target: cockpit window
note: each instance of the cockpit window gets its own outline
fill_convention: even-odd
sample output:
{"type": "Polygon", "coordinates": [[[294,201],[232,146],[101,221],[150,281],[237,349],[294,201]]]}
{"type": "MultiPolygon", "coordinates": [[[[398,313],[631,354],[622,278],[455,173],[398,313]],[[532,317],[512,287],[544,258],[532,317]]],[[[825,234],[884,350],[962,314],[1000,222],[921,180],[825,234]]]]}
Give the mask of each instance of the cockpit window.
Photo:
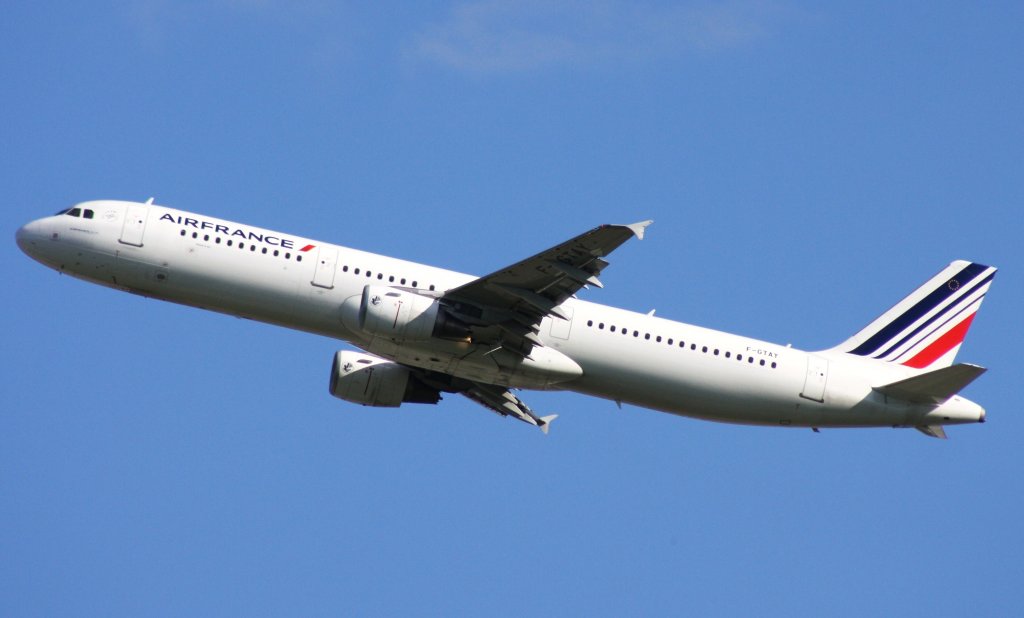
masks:
{"type": "Polygon", "coordinates": [[[76,217],[80,217],[81,215],[81,209],[76,207],[69,210],[67,213],[70,216],[76,217]]]}
{"type": "Polygon", "coordinates": [[[71,209],[69,208],[67,208],[55,213],[55,216],[63,215],[68,213],[71,209]]]}
{"type": "Polygon", "coordinates": [[[84,218],[89,219],[93,219],[94,215],[94,211],[90,209],[85,209],[83,214],[84,218]]]}

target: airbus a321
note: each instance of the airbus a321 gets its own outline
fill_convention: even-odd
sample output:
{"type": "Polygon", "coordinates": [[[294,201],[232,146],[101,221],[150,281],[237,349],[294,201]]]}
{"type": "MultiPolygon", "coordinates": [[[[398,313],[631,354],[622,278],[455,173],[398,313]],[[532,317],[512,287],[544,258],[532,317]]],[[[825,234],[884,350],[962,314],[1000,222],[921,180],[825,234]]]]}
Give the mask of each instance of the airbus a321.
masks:
{"type": "Polygon", "coordinates": [[[57,271],[106,287],[345,340],[360,350],[338,350],[330,370],[329,391],[335,397],[364,406],[397,407],[404,403],[436,404],[445,392],[462,395],[502,416],[510,416],[547,431],[555,415],[539,416],[519,395],[524,390],[566,390],[688,417],[731,423],[814,428],[911,427],[933,437],[945,437],[944,425],[985,422],[984,408],[957,394],[986,369],[953,362],[997,269],[968,261],[952,262],[856,334],[834,348],[811,352],[577,299],[583,288],[602,287],[599,278],[612,251],[633,237],[642,238],[650,220],[629,225],[602,225],[512,265],[479,277],[157,205],[147,202],[89,201],[26,224],[15,234],[19,247],[32,258],[57,271]]]}

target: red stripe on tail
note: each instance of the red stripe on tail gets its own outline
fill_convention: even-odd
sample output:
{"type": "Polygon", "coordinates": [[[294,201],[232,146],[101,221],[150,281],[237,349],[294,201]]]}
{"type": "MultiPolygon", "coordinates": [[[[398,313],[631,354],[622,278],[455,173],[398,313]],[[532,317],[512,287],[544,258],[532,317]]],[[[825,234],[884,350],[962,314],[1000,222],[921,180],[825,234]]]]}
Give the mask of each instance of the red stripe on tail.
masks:
{"type": "Polygon", "coordinates": [[[975,314],[971,314],[928,346],[913,357],[902,364],[913,368],[925,368],[944,355],[954,347],[962,343],[970,326],[975,314]]]}

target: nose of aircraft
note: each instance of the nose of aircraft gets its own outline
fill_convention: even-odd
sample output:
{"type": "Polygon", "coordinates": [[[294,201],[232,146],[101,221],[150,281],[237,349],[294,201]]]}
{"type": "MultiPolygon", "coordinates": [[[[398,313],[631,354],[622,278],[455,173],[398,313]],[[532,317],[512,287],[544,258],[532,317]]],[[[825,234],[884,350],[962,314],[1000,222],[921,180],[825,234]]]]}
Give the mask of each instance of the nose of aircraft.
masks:
{"type": "Polygon", "coordinates": [[[31,257],[35,257],[37,243],[42,239],[43,233],[41,228],[42,224],[37,220],[28,223],[19,228],[16,233],[16,241],[19,248],[25,253],[31,257]]]}
{"type": "Polygon", "coordinates": [[[28,252],[27,248],[28,242],[29,232],[28,228],[30,224],[26,224],[18,229],[16,233],[16,241],[18,246],[22,251],[26,253],[28,252]]]}

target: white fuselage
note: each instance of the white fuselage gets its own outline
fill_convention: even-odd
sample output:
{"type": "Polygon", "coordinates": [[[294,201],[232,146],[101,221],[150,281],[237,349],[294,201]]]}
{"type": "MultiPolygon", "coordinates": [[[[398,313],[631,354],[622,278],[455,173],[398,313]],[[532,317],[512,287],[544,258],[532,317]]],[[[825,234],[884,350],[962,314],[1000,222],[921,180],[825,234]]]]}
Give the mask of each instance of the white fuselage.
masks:
{"type": "Polygon", "coordinates": [[[562,305],[571,320],[546,318],[540,327],[541,353],[512,370],[494,363],[484,345],[453,341],[400,342],[365,335],[344,322],[341,309],[347,300],[360,296],[367,284],[392,286],[437,296],[475,278],[469,275],[154,205],[117,201],[97,201],[78,205],[94,214],[91,219],[61,215],[35,220],[18,231],[18,245],[33,258],[62,272],[96,283],[156,298],[345,340],[371,353],[403,364],[507,387],[568,390],[681,415],[725,422],[813,427],[904,426],[977,422],[984,414],[979,406],[957,396],[937,408],[889,401],[871,388],[915,375],[915,370],[831,351],[810,353],[779,345],[575,299],[562,305]],[[558,364],[565,356],[580,367],[583,375],[567,379],[558,364]]]}

